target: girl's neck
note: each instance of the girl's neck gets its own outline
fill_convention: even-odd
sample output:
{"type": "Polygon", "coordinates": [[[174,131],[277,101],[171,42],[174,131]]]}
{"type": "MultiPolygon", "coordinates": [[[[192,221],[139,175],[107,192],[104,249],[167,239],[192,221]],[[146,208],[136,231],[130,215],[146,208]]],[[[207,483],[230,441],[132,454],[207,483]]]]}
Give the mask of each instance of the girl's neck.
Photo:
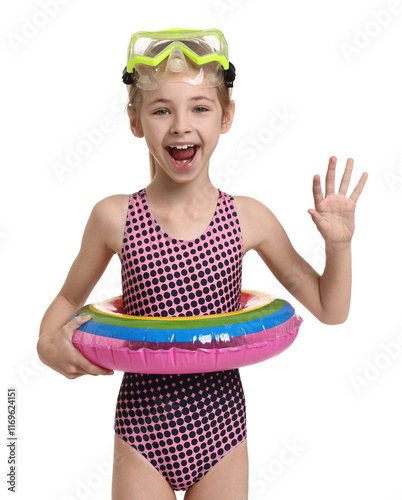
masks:
{"type": "Polygon", "coordinates": [[[204,179],[200,178],[187,183],[177,183],[170,179],[167,182],[156,175],[146,189],[148,201],[154,206],[161,207],[168,212],[172,210],[178,210],[184,213],[208,211],[211,205],[215,205],[219,195],[218,189],[212,185],[209,177],[204,179]]]}

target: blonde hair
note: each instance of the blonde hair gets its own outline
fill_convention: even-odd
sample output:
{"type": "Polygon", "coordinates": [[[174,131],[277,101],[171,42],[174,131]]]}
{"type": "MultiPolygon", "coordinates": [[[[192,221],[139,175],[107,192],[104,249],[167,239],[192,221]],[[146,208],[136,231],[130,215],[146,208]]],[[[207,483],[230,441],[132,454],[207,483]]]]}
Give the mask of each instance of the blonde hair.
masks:
{"type": "MultiPolygon", "coordinates": [[[[128,102],[126,108],[129,107],[137,116],[140,121],[140,110],[142,102],[142,93],[143,91],[134,84],[130,85],[127,85],[128,95],[128,102]]],[[[232,89],[228,87],[224,80],[217,88],[218,95],[218,99],[220,103],[222,109],[223,115],[227,112],[230,107],[231,103],[232,89]]],[[[154,157],[151,152],[149,152],[150,170],[150,177],[152,181],[156,173],[156,161],[154,157]]]]}

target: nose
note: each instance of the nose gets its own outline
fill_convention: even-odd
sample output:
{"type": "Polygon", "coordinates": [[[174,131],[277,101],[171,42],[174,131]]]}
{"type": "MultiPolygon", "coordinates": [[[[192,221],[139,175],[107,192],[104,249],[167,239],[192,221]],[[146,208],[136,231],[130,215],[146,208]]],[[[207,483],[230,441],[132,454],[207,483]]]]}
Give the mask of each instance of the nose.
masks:
{"type": "Polygon", "coordinates": [[[190,118],[184,111],[176,111],[172,116],[173,118],[170,129],[170,133],[173,135],[184,135],[190,133],[193,129],[190,118]]]}

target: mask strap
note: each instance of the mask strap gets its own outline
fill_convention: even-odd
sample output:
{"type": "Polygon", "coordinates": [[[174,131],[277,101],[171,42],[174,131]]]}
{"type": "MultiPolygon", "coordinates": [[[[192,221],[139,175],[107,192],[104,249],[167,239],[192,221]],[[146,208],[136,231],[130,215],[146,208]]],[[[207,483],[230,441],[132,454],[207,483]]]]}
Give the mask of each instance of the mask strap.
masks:
{"type": "MultiPolygon", "coordinates": [[[[224,70],[224,77],[226,84],[230,89],[231,87],[232,89],[234,80],[235,80],[236,74],[235,66],[230,62],[229,63],[229,68],[226,70],[224,70]]],[[[133,74],[127,72],[127,67],[125,67],[122,73],[122,77],[123,83],[127,85],[131,85],[133,82],[132,76],[135,72],[135,68],[132,73],[133,74]]]]}
{"type": "Polygon", "coordinates": [[[133,83],[132,76],[131,74],[127,72],[127,67],[125,67],[122,73],[122,77],[123,83],[127,85],[131,85],[133,83]]]}
{"type": "Polygon", "coordinates": [[[235,80],[236,74],[235,66],[230,62],[229,63],[229,67],[228,69],[224,71],[224,78],[227,85],[227,87],[232,88],[234,80],[235,80]]]}

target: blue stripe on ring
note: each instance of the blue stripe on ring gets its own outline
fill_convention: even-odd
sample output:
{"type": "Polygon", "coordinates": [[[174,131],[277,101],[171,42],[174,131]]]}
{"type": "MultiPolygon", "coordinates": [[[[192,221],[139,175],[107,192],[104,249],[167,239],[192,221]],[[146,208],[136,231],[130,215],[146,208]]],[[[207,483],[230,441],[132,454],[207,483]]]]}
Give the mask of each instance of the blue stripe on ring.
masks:
{"type": "Polygon", "coordinates": [[[293,307],[286,301],[284,305],[279,311],[272,314],[246,322],[231,325],[188,329],[184,330],[163,330],[140,328],[135,328],[116,326],[95,322],[90,320],[79,327],[79,330],[85,332],[99,336],[133,341],[154,342],[209,342],[213,340],[221,341],[240,336],[254,333],[271,328],[283,323],[292,317],[295,311],[293,307]]]}

